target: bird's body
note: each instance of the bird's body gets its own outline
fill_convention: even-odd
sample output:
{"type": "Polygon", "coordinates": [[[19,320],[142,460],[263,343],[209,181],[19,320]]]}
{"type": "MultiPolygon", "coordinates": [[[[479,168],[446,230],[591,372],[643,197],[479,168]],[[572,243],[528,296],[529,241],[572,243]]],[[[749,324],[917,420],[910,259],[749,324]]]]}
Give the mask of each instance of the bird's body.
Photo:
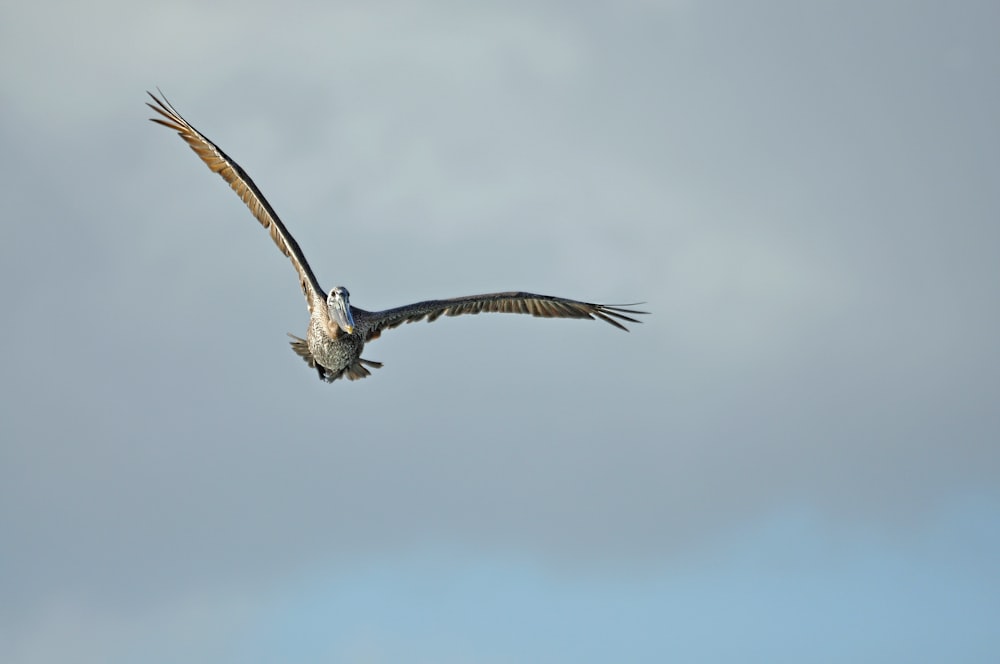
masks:
{"type": "Polygon", "coordinates": [[[380,363],[362,360],[360,356],[365,344],[363,334],[343,334],[335,325],[331,327],[325,317],[320,315],[311,315],[306,339],[293,338],[292,347],[311,367],[316,368],[322,380],[333,381],[346,373],[348,378],[353,380],[364,377],[370,373],[364,366],[381,367],[380,363]]]}
{"type": "Polygon", "coordinates": [[[440,300],[426,301],[378,312],[371,312],[350,305],[348,289],[338,286],[324,293],[298,245],[257,187],[239,165],[189,123],[167,101],[149,93],[155,104],[147,104],[162,117],[151,120],[176,131],[212,171],[219,173],[244,202],[296,269],[311,314],[305,340],[291,335],[293,350],[318,372],[321,379],[330,382],[342,377],[354,380],[370,375],[368,368],[382,367],[380,363],[361,358],[365,343],[378,337],[383,330],[423,319],[433,321],[442,315],[452,316],[485,312],[525,313],[542,317],[585,318],[603,320],[623,330],[628,330],[619,320],[639,323],[629,315],[647,313],[619,306],[594,304],[559,297],[520,292],[495,293],[440,300]]]}

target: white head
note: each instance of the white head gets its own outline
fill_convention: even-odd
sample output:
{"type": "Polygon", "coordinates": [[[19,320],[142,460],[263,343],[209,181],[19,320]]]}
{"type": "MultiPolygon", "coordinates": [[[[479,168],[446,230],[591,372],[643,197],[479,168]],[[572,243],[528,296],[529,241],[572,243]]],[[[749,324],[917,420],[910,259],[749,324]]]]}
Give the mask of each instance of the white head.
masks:
{"type": "Polygon", "coordinates": [[[327,305],[329,314],[331,318],[343,332],[349,334],[353,333],[355,325],[350,306],[349,299],[349,291],[344,287],[338,286],[330,290],[327,299],[327,305]]]}

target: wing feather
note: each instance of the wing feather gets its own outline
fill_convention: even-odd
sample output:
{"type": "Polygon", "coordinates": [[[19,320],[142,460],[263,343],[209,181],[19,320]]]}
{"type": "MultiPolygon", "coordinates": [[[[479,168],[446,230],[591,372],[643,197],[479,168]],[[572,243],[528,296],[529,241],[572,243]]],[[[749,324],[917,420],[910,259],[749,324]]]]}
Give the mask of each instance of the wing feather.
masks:
{"type": "Polygon", "coordinates": [[[273,241],[282,253],[290,259],[298,274],[303,292],[311,311],[315,303],[323,301],[323,292],[301,249],[259,189],[243,169],[216,145],[187,122],[161,93],[162,99],[148,91],[155,105],[147,102],[148,106],[163,117],[149,118],[154,122],[176,131],[208,167],[223,178],[240,198],[259,222],[269,233],[273,241]]]}
{"type": "Polygon", "coordinates": [[[488,312],[529,314],[536,317],[559,318],[599,319],[627,332],[628,328],[619,321],[642,323],[632,315],[641,315],[649,313],[629,308],[636,305],[607,305],[590,303],[559,297],[520,292],[503,292],[439,300],[429,300],[378,312],[370,312],[354,307],[352,311],[356,324],[367,341],[378,338],[383,330],[425,319],[430,323],[442,316],[455,316],[488,312]]]}

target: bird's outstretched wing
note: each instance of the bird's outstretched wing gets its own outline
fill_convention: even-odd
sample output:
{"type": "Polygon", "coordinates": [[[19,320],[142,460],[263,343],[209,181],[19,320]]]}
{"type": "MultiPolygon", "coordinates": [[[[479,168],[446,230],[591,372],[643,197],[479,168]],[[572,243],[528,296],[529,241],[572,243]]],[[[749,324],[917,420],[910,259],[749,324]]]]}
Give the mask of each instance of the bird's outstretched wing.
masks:
{"type": "Polygon", "coordinates": [[[503,292],[439,300],[425,301],[377,312],[370,312],[351,306],[355,322],[366,341],[379,337],[382,331],[399,326],[403,323],[415,322],[426,318],[431,323],[443,315],[454,316],[487,312],[528,314],[539,317],[554,318],[581,318],[602,320],[622,330],[629,331],[620,321],[635,323],[642,322],[630,316],[649,313],[629,308],[636,305],[607,305],[590,303],[559,297],[520,292],[503,292]]]}
{"type": "Polygon", "coordinates": [[[303,291],[311,311],[316,304],[324,303],[324,293],[299,246],[261,192],[244,170],[218,147],[183,118],[161,93],[162,99],[148,91],[154,103],[146,104],[162,117],[149,118],[154,122],[174,130],[183,138],[203,162],[226,181],[241,199],[264,228],[268,230],[272,239],[282,253],[290,259],[298,274],[303,291]]]}

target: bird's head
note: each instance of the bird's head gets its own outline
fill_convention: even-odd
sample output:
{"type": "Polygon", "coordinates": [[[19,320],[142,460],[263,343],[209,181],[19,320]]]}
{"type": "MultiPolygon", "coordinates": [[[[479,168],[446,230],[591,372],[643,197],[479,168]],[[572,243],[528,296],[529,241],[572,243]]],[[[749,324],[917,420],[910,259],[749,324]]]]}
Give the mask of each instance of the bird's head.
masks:
{"type": "Polygon", "coordinates": [[[343,332],[350,334],[354,332],[355,325],[349,301],[349,291],[344,287],[338,286],[330,290],[327,299],[327,305],[329,314],[331,318],[343,332]]]}

